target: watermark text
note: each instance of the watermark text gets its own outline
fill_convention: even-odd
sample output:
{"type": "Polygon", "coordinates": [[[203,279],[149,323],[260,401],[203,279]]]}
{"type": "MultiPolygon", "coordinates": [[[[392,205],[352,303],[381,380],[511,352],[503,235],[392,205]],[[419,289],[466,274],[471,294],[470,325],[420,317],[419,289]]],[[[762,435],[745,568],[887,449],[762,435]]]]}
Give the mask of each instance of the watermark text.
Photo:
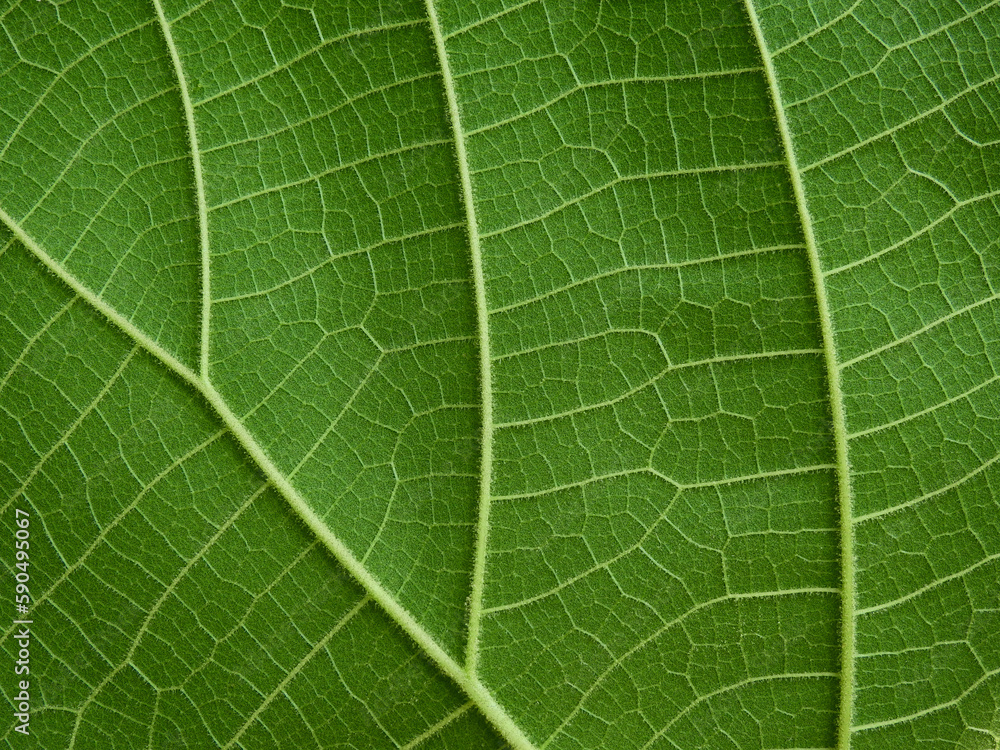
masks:
{"type": "Polygon", "coordinates": [[[26,619],[31,601],[29,588],[30,576],[29,572],[30,560],[30,519],[28,511],[17,508],[15,512],[15,583],[14,601],[18,617],[12,621],[17,628],[13,636],[18,648],[14,671],[17,678],[16,684],[17,692],[13,700],[15,724],[14,730],[25,735],[29,735],[30,713],[30,652],[32,620],[26,619]]]}

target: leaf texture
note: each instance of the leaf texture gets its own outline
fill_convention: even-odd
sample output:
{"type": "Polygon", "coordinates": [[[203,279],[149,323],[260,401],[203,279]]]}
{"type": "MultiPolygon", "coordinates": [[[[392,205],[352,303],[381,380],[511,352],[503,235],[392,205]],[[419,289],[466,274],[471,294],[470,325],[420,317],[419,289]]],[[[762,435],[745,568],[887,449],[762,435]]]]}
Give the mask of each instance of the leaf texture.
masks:
{"type": "MultiPolygon", "coordinates": [[[[0,11],[0,479],[11,530],[15,508],[31,513],[32,715],[27,739],[7,712],[5,745],[53,748],[856,748],[996,748],[1000,742],[1000,302],[1000,6],[993,2],[568,3],[506,0],[401,2],[22,0],[0,11]]],[[[3,625],[5,659],[17,660],[16,625],[3,625]]],[[[14,574],[13,538],[2,554],[14,574]]]]}

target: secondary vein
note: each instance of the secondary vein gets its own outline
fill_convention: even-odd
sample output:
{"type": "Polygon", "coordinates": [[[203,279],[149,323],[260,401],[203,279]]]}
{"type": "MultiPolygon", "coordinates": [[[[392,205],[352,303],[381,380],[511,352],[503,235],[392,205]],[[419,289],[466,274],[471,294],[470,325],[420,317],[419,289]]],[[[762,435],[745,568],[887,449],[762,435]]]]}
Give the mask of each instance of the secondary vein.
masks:
{"type": "Polygon", "coordinates": [[[200,376],[207,381],[209,374],[209,347],[211,300],[210,271],[210,253],[208,227],[208,215],[201,160],[201,151],[199,145],[192,101],[188,90],[181,60],[173,39],[169,23],[164,14],[160,0],[153,0],[160,26],[174,67],[187,128],[192,159],[194,185],[196,197],[201,265],[201,320],[200,343],[200,376]]]}
{"type": "Polygon", "coordinates": [[[839,750],[850,750],[854,699],[855,625],[856,607],[853,514],[853,502],[844,407],[830,308],[824,275],[820,261],[805,190],[774,66],[752,0],[745,0],[748,15],[760,52],[777,123],[785,151],[790,180],[802,226],[816,296],[830,399],[838,488],[841,559],[841,656],[837,746],[839,750]]]}
{"type": "Polygon", "coordinates": [[[482,409],[481,422],[481,456],[478,523],[471,595],[468,610],[469,619],[466,658],[466,668],[470,675],[475,675],[478,663],[487,546],[490,517],[493,431],[491,361],[488,327],[488,314],[479,234],[471,178],[455,88],[442,33],[433,0],[426,0],[429,21],[439,60],[452,128],[467,222],[478,325],[482,409]]]}
{"type": "Polygon", "coordinates": [[[39,261],[89,305],[186,383],[206,401],[277,491],[326,548],[439,669],[472,699],[483,714],[517,750],[532,750],[534,746],[492,694],[476,677],[451,657],[405,607],[384,587],[343,542],[312,509],[306,500],[271,460],[257,441],[243,425],[211,383],[188,367],[92,291],[54,259],[10,215],[0,208],[0,224],[6,225],[16,237],[39,261]]]}

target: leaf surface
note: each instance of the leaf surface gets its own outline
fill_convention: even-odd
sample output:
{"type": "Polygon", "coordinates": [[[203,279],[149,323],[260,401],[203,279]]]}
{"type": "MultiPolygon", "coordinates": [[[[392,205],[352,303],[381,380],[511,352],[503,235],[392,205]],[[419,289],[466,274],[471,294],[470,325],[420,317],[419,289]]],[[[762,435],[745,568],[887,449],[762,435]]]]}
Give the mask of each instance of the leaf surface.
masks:
{"type": "MultiPolygon", "coordinates": [[[[1000,191],[1000,11],[996,3],[785,2],[755,3],[360,2],[23,0],[0,13],[0,477],[11,530],[16,508],[30,512],[31,722],[27,740],[9,717],[3,740],[11,747],[698,748],[996,748],[1000,742],[1000,470],[1000,191]]],[[[7,663],[18,659],[14,624],[3,630],[7,663]]],[[[14,574],[13,540],[2,549],[14,574]]]]}

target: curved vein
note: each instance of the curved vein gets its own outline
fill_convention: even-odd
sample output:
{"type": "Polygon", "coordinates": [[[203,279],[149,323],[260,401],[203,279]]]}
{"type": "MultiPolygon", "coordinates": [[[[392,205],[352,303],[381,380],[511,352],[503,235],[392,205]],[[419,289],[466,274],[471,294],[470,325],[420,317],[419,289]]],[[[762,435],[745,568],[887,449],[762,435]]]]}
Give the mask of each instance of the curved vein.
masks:
{"type": "Polygon", "coordinates": [[[515,749],[533,750],[534,746],[485,685],[450,656],[436,640],[357,558],[345,543],[323,521],[313,510],[304,497],[274,463],[211,384],[203,377],[185,365],[90,289],[49,255],[7,212],[0,208],[0,220],[37,259],[73,291],[99,312],[114,326],[151,354],[164,366],[197,392],[217,415],[254,462],[292,509],[323,545],[397,625],[403,630],[438,668],[474,701],[483,714],[515,749]]]}
{"type": "Polygon", "coordinates": [[[837,736],[839,748],[848,749],[850,745],[855,683],[855,613],[856,605],[853,512],[853,504],[845,413],[833,327],[832,315],[804,185],[794,146],[776,71],[752,0],[745,0],[747,12],[765,70],[765,77],[786,156],[788,172],[802,226],[817,302],[830,403],[838,482],[841,570],[840,686],[837,736]]]}
{"type": "MultiPolygon", "coordinates": [[[[93,413],[97,406],[117,382],[137,351],[138,347],[134,346],[126,354],[104,386],[79,413],[74,421],[62,431],[60,437],[38,460],[28,475],[3,506],[0,512],[5,512],[14,501],[21,496],[32,482],[37,474],[55,452],[66,443],[88,416],[93,413]]],[[[60,317],[69,305],[60,310],[56,318],[60,317]]]]}
{"type": "Polygon", "coordinates": [[[481,465],[479,503],[475,555],[470,604],[466,657],[466,667],[470,675],[475,674],[478,661],[480,628],[490,513],[493,433],[491,359],[488,329],[488,312],[479,233],[469,165],[455,88],[444,42],[444,37],[433,0],[427,0],[428,17],[439,61],[453,134],[467,222],[475,295],[479,343],[482,415],[481,420],[481,465]]]}
{"type": "MultiPolygon", "coordinates": [[[[269,485],[265,482],[236,511],[180,570],[149,610],[134,637],[126,654],[119,662],[118,666],[109,673],[74,710],[77,716],[74,726],[69,747],[73,747],[84,715],[89,705],[94,702],[101,691],[123,670],[130,665],[136,651],[151,623],[158,613],[161,607],[192,568],[250,505],[269,485]]],[[[184,460],[204,448],[220,436],[221,431],[173,464],[144,489],[140,496],[103,531],[91,546],[61,577],[50,589],[46,596],[84,562],[93,550],[103,542],[107,531],[114,527],[129,512],[136,507],[141,496],[164,476],[178,466],[184,460]]]]}
{"type": "Polygon", "coordinates": [[[211,294],[210,283],[210,255],[208,225],[208,216],[201,161],[201,157],[192,102],[188,89],[182,63],[160,0],[153,0],[160,26],[175,70],[190,143],[199,230],[199,240],[201,260],[201,309],[200,368],[201,377],[208,381],[211,294]]]}
{"type": "Polygon", "coordinates": [[[275,687],[273,691],[267,696],[222,749],[227,750],[235,745],[248,729],[285,689],[288,685],[313,658],[326,647],[330,640],[362,610],[371,600],[367,597],[362,597],[360,601],[339,620],[333,628],[295,665],[275,687]]]}

